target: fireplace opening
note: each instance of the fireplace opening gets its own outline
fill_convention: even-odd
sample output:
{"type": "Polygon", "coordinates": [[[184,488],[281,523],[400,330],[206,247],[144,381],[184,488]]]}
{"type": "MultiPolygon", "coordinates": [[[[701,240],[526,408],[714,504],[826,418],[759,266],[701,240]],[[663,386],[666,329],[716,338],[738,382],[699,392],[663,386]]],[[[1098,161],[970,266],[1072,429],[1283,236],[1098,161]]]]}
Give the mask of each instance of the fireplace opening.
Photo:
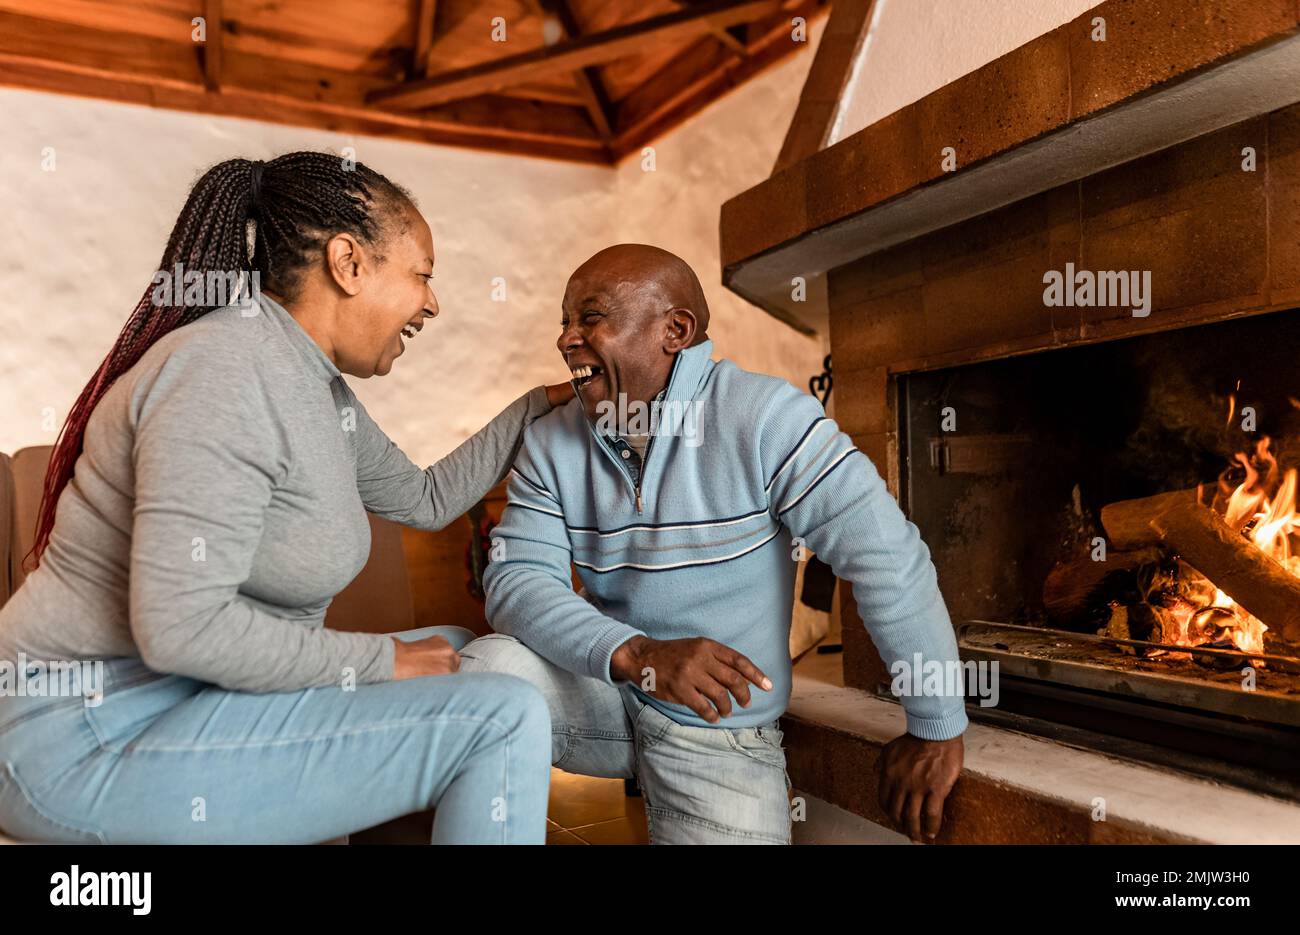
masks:
{"type": "Polygon", "coordinates": [[[1109,750],[1121,739],[1127,753],[1276,794],[1300,798],[1300,519],[1295,512],[1300,436],[1300,311],[1286,311],[1118,340],[899,376],[900,501],[929,544],[965,658],[999,662],[1002,690],[996,718],[1013,717],[1109,750]]]}

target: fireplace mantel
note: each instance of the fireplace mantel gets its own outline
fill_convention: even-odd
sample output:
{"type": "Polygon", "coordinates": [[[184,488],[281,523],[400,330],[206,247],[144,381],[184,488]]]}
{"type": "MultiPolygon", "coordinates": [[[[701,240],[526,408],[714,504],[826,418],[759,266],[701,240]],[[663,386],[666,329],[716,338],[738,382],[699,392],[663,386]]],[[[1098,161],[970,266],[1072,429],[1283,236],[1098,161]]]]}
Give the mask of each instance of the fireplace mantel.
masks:
{"type": "Polygon", "coordinates": [[[794,276],[819,285],[828,270],[1109,168],[1300,101],[1300,0],[1111,0],[853,135],[782,170],[722,205],[720,234],[724,285],[800,331],[818,330],[825,318],[825,290],[813,286],[803,301],[792,300],[794,276]],[[1096,17],[1106,20],[1106,40],[1091,39],[1096,17]],[[944,147],[955,151],[956,168],[944,165],[944,147]]]}

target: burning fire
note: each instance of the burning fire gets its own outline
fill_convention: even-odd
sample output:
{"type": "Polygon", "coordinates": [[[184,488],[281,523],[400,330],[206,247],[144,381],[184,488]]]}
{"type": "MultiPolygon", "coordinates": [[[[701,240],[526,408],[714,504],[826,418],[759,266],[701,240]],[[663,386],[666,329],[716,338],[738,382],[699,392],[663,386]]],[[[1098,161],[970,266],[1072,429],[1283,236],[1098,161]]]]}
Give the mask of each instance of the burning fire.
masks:
{"type": "MultiPolygon", "coordinates": [[[[1234,465],[1221,474],[1212,507],[1221,513],[1228,528],[1237,530],[1296,577],[1300,578],[1300,555],[1293,552],[1290,536],[1300,533],[1300,516],[1297,512],[1297,469],[1281,471],[1271,451],[1268,437],[1259,440],[1253,455],[1237,453],[1234,465]],[[1244,478],[1235,485],[1229,478],[1244,470],[1244,478]]],[[[1180,561],[1174,574],[1162,581],[1152,581],[1155,590],[1163,593],[1159,601],[1165,611],[1162,642],[1191,647],[1212,644],[1224,649],[1236,648],[1249,653],[1263,653],[1266,626],[1200,573],[1180,561]]]]}

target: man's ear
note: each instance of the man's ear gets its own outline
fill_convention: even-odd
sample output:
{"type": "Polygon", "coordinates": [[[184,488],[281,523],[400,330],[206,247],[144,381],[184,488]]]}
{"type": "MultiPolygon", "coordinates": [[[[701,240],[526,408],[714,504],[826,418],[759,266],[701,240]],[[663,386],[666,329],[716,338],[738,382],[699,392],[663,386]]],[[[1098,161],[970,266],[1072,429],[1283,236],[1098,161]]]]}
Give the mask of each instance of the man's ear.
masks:
{"type": "Polygon", "coordinates": [[[678,307],[669,311],[666,323],[664,345],[665,353],[674,354],[691,346],[697,327],[697,319],[693,312],[686,308],[678,307]]]}
{"type": "Polygon", "coordinates": [[[364,248],[353,236],[347,233],[340,233],[331,238],[326,244],[325,251],[327,268],[330,276],[342,291],[350,296],[355,296],[361,291],[363,274],[367,271],[368,257],[364,248]]]}

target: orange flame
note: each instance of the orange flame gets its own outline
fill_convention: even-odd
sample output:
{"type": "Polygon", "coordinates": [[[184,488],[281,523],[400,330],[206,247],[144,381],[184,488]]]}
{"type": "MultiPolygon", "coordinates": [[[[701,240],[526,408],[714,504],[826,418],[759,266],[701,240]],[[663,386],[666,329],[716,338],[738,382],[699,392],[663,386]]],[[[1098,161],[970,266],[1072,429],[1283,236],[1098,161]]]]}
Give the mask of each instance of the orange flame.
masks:
{"type": "MultiPolygon", "coordinates": [[[[1297,512],[1297,469],[1287,469],[1279,482],[1279,466],[1269,449],[1271,441],[1265,436],[1256,446],[1253,457],[1239,452],[1233,461],[1245,471],[1245,478],[1235,486],[1227,479],[1229,471],[1221,475],[1215,505],[1229,527],[1242,533],[1267,555],[1277,561],[1293,575],[1300,578],[1300,556],[1292,550],[1291,535],[1300,534],[1300,516],[1297,512]]],[[[1168,617],[1178,626],[1178,633],[1164,633],[1165,642],[1189,646],[1224,640],[1246,652],[1263,653],[1266,625],[1202,575],[1180,563],[1180,577],[1191,599],[1168,609],[1168,617]]]]}

